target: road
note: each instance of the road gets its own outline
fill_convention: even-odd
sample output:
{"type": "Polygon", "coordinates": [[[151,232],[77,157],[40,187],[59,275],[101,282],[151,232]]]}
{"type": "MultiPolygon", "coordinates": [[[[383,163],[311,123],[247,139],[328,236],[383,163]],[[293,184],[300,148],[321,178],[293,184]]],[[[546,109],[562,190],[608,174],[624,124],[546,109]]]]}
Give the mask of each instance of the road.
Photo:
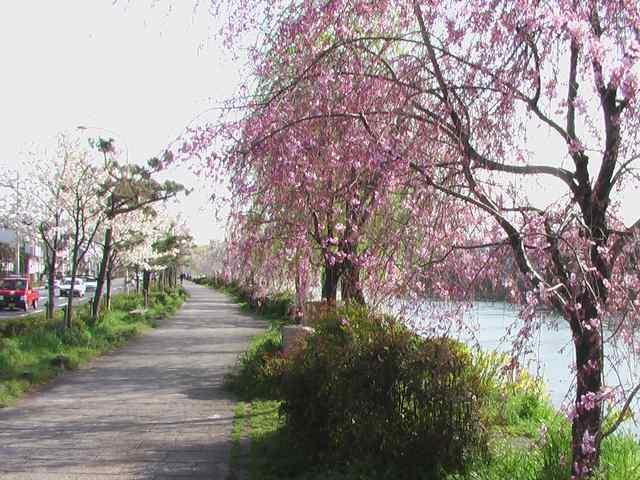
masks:
{"type": "MultiPolygon", "coordinates": [[[[14,318],[22,317],[26,315],[34,313],[33,311],[25,312],[19,309],[10,310],[4,309],[0,309],[0,320],[14,318]]],[[[38,308],[35,312],[43,312],[48,300],[48,289],[44,287],[39,289],[40,297],[38,308]]],[[[114,294],[124,290],[124,278],[119,278],[112,281],[112,293],[114,294]]],[[[88,302],[93,296],[94,290],[87,290],[85,297],[78,297],[74,298],[74,305],[76,305],[88,302]]],[[[67,297],[56,297],[56,308],[61,308],[67,304],[67,297]]]]}
{"type": "Polygon", "coordinates": [[[250,338],[265,328],[265,323],[245,314],[225,296],[208,288],[184,282],[190,297],[174,316],[162,322],[159,327],[136,339],[117,351],[107,354],[76,371],[66,373],[47,386],[29,395],[15,406],[0,410],[0,479],[7,480],[112,480],[128,479],[151,480],[223,480],[238,477],[229,468],[234,401],[222,388],[224,375],[245,349],[250,338]]]}

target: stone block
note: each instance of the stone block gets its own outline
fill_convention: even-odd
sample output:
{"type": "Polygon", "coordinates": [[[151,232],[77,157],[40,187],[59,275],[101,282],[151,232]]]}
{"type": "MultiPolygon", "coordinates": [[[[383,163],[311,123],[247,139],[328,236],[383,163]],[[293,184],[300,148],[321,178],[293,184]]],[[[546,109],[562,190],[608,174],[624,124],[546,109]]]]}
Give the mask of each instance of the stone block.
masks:
{"type": "Polygon", "coordinates": [[[283,351],[285,355],[287,355],[305,346],[307,337],[316,332],[313,328],[301,325],[288,325],[283,327],[282,331],[283,343],[283,351]]]}
{"type": "Polygon", "coordinates": [[[322,301],[314,301],[304,303],[304,311],[302,321],[302,325],[312,327],[316,326],[321,319],[336,309],[336,304],[332,302],[322,301]]]}

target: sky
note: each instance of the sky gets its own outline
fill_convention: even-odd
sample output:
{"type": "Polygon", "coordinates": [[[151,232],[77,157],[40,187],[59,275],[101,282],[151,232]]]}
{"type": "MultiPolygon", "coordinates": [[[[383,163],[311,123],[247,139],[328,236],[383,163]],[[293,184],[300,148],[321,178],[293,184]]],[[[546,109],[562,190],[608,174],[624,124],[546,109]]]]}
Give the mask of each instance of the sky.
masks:
{"type": "MultiPolygon", "coordinates": [[[[0,9],[0,132],[0,165],[13,165],[32,144],[49,143],[59,131],[68,131],[84,125],[87,135],[112,137],[127,149],[130,161],[140,162],[158,154],[181,134],[186,126],[225,98],[233,95],[239,81],[239,67],[222,49],[211,33],[217,28],[205,9],[195,13],[191,0],[180,0],[171,2],[114,0],[3,0],[0,9]]],[[[181,215],[189,225],[197,243],[224,238],[223,223],[215,220],[208,199],[213,190],[207,182],[196,178],[186,167],[164,174],[194,189],[191,195],[170,207],[172,213],[181,215]]]]}

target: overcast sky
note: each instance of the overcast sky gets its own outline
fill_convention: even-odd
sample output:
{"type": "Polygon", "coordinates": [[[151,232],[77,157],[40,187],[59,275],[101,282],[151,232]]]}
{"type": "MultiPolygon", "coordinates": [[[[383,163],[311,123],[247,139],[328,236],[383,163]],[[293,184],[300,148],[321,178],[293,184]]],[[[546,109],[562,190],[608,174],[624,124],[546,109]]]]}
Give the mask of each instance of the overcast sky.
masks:
{"type": "MultiPolygon", "coordinates": [[[[60,131],[73,129],[79,125],[91,127],[86,131],[93,135],[111,136],[126,144],[131,160],[140,161],[158,154],[170,142],[198,115],[234,93],[238,80],[238,69],[211,38],[213,29],[217,28],[205,10],[194,16],[192,1],[155,2],[144,0],[134,2],[106,0],[2,0],[0,8],[0,121],[0,164],[12,164],[31,142],[47,143],[60,131]],[[167,2],[174,4],[171,10],[166,7],[167,2]]],[[[196,188],[194,194],[172,210],[183,212],[198,243],[204,243],[210,238],[222,238],[221,224],[214,221],[207,200],[210,190],[185,169],[175,173],[176,179],[196,188]]]]}

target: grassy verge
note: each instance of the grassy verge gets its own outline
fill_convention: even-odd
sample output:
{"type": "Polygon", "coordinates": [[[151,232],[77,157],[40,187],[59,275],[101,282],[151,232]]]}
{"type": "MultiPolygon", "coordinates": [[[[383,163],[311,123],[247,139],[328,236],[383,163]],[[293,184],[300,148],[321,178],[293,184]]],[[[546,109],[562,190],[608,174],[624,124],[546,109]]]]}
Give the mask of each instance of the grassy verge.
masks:
{"type": "Polygon", "coordinates": [[[144,311],[140,310],[143,300],[141,295],[132,295],[118,294],[112,300],[112,309],[104,315],[96,325],[90,325],[88,308],[85,304],[74,311],[74,326],[70,329],[62,329],[60,314],[51,322],[45,322],[42,314],[29,316],[23,320],[27,326],[23,329],[17,328],[21,333],[15,334],[5,332],[4,338],[0,338],[0,407],[10,405],[34,386],[48,381],[65,370],[77,368],[81,364],[103,353],[123,344],[132,337],[156,325],[158,320],[177,311],[186,296],[183,290],[172,294],[156,292],[150,296],[150,307],[144,311]]]}
{"type": "MultiPolygon", "coordinates": [[[[255,378],[265,375],[262,365],[264,361],[259,352],[273,341],[273,332],[268,331],[254,339],[251,349],[247,351],[240,365],[246,374],[234,378],[233,390],[241,392],[246,401],[241,415],[251,443],[249,461],[249,480],[273,480],[280,479],[303,480],[349,480],[415,478],[454,480],[570,480],[570,423],[555,411],[541,390],[538,397],[530,390],[512,391],[506,395],[494,396],[487,405],[485,413],[491,439],[487,456],[470,460],[465,473],[443,474],[437,477],[425,472],[424,477],[404,477],[392,468],[386,471],[361,463],[313,463],[289,440],[280,411],[281,401],[267,398],[269,391],[263,387],[267,379],[258,380],[259,388],[255,390],[249,372],[259,372],[255,378]]],[[[615,435],[605,440],[602,447],[601,470],[594,480],[625,480],[640,477],[640,447],[633,438],[620,435],[615,435]]]]}
{"type": "MultiPolygon", "coordinates": [[[[248,436],[251,444],[244,464],[250,480],[264,480],[287,479],[294,480],[419,479],[450,480],[570,480],[571,427],[568,421],[553,408],[545,392],[544,386],[524,373],[516,378],[500,378],[502,359],[496,353],[474,353],[474,368],[480,369],[488,394],[481,413],[489,438],[487,451],[468,460],[462,471],[454,472],[413,471],[409,474],[404,470],[382,464],[373,465],[369,462],[349,460],[349,452],[345,452],[343,461],[313,458],[304,453],[304,447],[293,442],[282,414],[282,395],[276,382],[281,379],[282,371],[272,371],[278,364],[278,354],[281,344],[280,328],[284,320],[270,313],[270,328],[254,338],[246,352],[242,355],[235,372],[227,377],[226,386],[243,400],[241,409],[236,410],[236,421],[240,425],[235,434],[238,442],[248,436]]],[[[624,480],[640,477],[640,447],[634,439],[621,435],[615,435],[606,439],[602,446],[601,470],[594,476],[594,480],[624,480]]],[[[236,300],[243,301],[242,296],[235,295],[236,300]]],[[[351,445],[351,449],[358,449],[358,445],[351,445]]]]}

